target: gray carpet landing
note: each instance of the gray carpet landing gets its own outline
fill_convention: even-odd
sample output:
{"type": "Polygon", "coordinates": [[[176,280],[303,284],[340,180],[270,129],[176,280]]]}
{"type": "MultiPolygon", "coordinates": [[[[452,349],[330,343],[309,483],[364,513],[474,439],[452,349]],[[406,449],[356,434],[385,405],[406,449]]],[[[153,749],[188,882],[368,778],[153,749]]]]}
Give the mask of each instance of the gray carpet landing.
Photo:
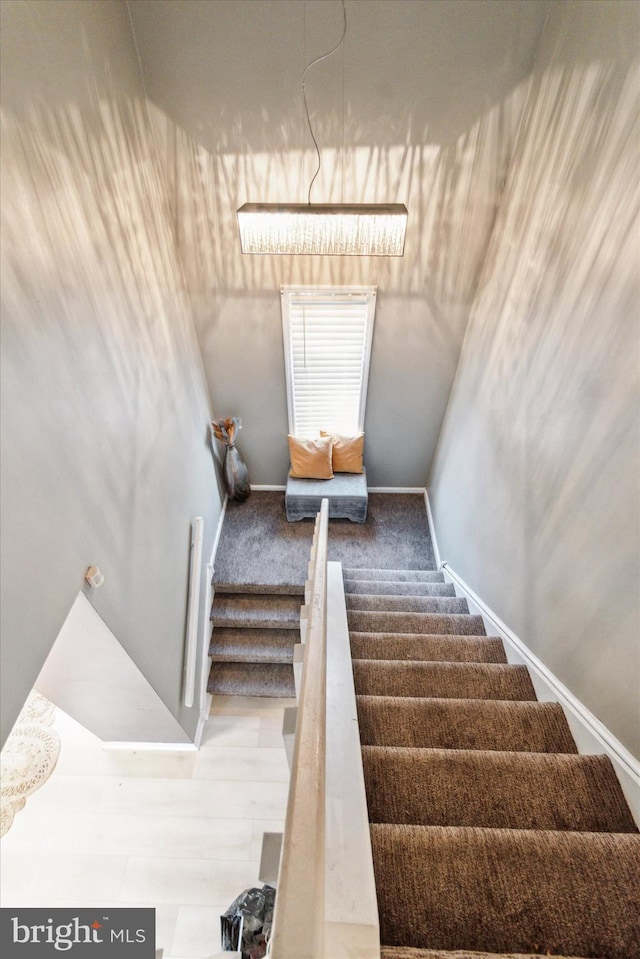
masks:
{"type": "MultiPolygon", "coordinates": [[[[306,579],[314,525],[313,519],[290,523],[285,519],[284,492],[254,491],[244,503],[229,502],[227,508],[216,558],[214,580],[217,592],[223,586],[272,587],[274,592],[285,591],[291,586],[302,586],[306,579]]],[[[332,519],[329,524],[328,548],[329,560],[341,562],[345,567],[363,567],[370,571],[380,566],[386,569],[435,570],[435,561],[429,531],[424,496],[420,494],[373,494],[369,495],[368,516],[364,524],[332,519]]]]}
{"type": "MultiPolygon", "coordinates": [[[[229,502],[216,557],[214,579],[215,595],[211,615],[213,626],[210,652],[212,662],[207,690],[214,694],[284,697],[295,696],[292,661],[294,645],[299,641],[299,617],[308,567],[314,524],[312,520],[287,523],[283,492],[254,491],[245,503],[229,502]]],[[[433,570],[435,564],[423,495],[415,494],[370,494],[367,520],[363,525],[332,519],[329,524],[329,558],[352,568],[361,585],[359,593],[379,592],[376,567],[387,567],[382,575],[388,579],[384,590],[393,596],[403,584],[404,570],[433,570]]],[[[461,606],[450,587],[443,585],[441,575],[435,572],[415,573],[415,609],[437,613],[461,606]]],[[[354,599],[354,609],[373,610],[379,597],[372,597],[373,607],[367,598],[354,599]]]]}
{"type": "Polygon", "coordinates": [[[450,597],[415,590],[415,583],[437,583],[431,574],[427,582],[412,572],[371,579],[349,569],[345,574],[351,647],[384,959],[501,959],[552,956],[610,959],[640,959],[640,837],[608,757],[579,755],[560,705],[538,702],[526,666],[508,664],[500,638],[486,636],[482,619],[450,604],[450,597]]]}

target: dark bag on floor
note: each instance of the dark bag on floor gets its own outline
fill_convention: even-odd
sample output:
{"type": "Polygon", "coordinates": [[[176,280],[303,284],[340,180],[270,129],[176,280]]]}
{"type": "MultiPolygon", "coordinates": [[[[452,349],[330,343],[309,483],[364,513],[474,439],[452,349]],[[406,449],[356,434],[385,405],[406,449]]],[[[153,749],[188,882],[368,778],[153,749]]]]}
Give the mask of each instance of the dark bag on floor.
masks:
{"type": "Polygon", "coordinates": [[[265,884],[261,889],[256,887],[246,890],[238,896],[221,917],[221,937],[223,951],[240,951],[243,959],[262,959],[266,954],[272,924],[276,889],[265,884]]]}

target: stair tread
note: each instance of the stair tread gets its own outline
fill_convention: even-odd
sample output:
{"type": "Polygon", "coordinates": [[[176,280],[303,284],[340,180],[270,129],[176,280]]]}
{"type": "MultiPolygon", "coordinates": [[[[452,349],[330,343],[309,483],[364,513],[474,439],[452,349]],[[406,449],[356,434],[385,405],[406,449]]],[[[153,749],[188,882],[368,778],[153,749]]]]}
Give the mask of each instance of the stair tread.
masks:
{"type": "Polygon", "coordinates": [[[391,612],[406,614],[417,613],[442,613],[469,614],[467,600],[454,595],[444,596],[403,596],[393,595],[345,593],[347,610],[391,612]]]}
{"type": "Polygon", "coordinates": [[[452,584],[441,581],[436,582],[418,581],[408,582],[394,581],[353,580],[344,578],[345,594],[352,594],[412,596],[428,595],[455,596],[455,590],[452,584]]]}
{"type": "Polygon", "coordinates": [[[350,640],[352,659],[378,659],[446,661],[507,662],[502,640],[498,637],[432,634],[384,633],[354,632],[350,632],[350,640]]]}
{"type": "MultiPolygon", "coordinates": [[[[550,959],[549,952],[543,953],[527,951],[526,953],[502,952],[498,953],[472,950],[441,950],[423,949],[404,946],[381,946],[380,959],[550,959]]],[[[568,956],[559,956],[555,954],[551,959],[586,959],[586,957],[568,956]]]]}
{"type": "Polygon", "coordinates": [[[230,594],[215,595],[211,613],[211,620],[215,626],[230,626],[264,628],[299,628],[301,602],[300,597],[281,595],[264,595],[230,594]]]}
{"type": "Polygon", "coordinates": [[[482,617],[478,615],[457,613],[444,613],[412,612],[406,613],[357,610],[347,610],[347,617],[350,632],[401,633],[482,635],[486,633],[482,617]]]}
{"type": "Polygon", "coordinates": [[[222,695],[295,698],[295,688],[292,664],[230,663],[212,663],[207,686],[208,693],[222,695]]]}
{"type": "Polygon", "coordinates": [[[379,581],[383,580],[404,581],[421,581],[444,582],[444,576],[442,572],[435,570],[409,570],[366,568],[353,567],[347,568],[343,568],[343,577],[350,579],[357,579],[361,580],[370,579],[379,581]]]}
{"type": "Polygon", "coordinates": [[[274,629],[215,627],[212,632],[209,654],[213,661],[222,662],[292,662],[294,645],[300,640],[299,632],[291,629],[274,629]]]}
{"type": "Polygon", "coordinates": [[[596,832],[638,832],[610,760],[602,755],[550,754],[544,753],[432,749],[378,746],[362,746],[362,753],[370,821],[428,825],[482,826],[495,828],[550,829],[596,832]]]}
{"type": "Polygon", "coordinates": [[[380,916],[381,941],[385,944],[446,949],[471,949],[498,952],[550,952],[568,955],[605,956],[609,959],[637,957],[640,938],[637,890],[640,879],[640,835],[542,830],[491,829],[476,827],[373,824],[370,828],[380,916]]]}
{"type": "Polygon", "coordinates": [[[512,700],[536,700],[535,692],[526,666],[498,663],[406,661],[394,661],[357,659],[352,662],[356,694],[361,695],[449,698],[456,699],[512,700]]]}
{"type": "Polygon", "coordinates": [[[558,704],[543,702],[368,696],[358,695],[356,699],[361,742],[365,745],[390,745],[435,748],[577,753],[577,749],[562,709],[558,704]]]}
{"type": "Polygon", "coordinates": [[[502,959],[551,955],[640,959],[640,919],[635,900],[640,882],[640,836],[612,764],[606,756],[579,755],[560,704],[537,701],[528,667],[509,663],[500,637],[487,637],[482,617],[470,614],[466,600],[457,598],[453,585],[415,579],[415,574],[344,571],[345,596],[380,922],[381,959],[502,959]]]}

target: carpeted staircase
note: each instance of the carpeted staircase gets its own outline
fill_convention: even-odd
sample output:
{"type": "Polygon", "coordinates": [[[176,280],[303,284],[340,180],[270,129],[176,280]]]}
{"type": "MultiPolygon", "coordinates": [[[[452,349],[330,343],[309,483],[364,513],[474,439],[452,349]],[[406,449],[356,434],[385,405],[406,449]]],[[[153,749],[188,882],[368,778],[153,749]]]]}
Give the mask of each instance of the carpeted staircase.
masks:
{"type": "Polygon", "coordinates": [[[244,585],[217,583],[211,614],[213,628],[209,652],[211,665],[207,689],[211,694],[275,697],[294,697],[293,646],[300,642],[300,609],[304,599],[304,586],[244,585]]]}
{"type": "Polygon", "coordinates": [[[554,955],[590,959],[638,959],[640,955],[640,837],[608,757],[579,755],[560,705],[537,701],[526,666],[508,665],[501,639],[486,636],[481,617],[470,615],[465,600],[457,599],[439,572],[343,569],[378,900],[383,959],[469,959],[482,956],[523,957],[554,955]]]}

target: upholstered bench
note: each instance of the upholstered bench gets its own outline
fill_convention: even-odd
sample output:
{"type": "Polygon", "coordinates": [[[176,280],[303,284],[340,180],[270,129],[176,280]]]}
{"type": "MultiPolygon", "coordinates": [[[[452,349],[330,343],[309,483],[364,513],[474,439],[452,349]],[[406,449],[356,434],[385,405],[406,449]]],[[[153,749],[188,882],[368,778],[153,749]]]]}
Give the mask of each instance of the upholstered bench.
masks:
{"type": "Polygon", "coordinates": [[[366,521],[368,502],[366,471],[360,473],[335,473],[332,479],[323,480],[288,477],[285,495],[285,503],[286,517],[289,522],[315,517],[319,510],[323,498],[329,499],[329,518],[350,520],[354,522],[362,523],[366,521]]]}

